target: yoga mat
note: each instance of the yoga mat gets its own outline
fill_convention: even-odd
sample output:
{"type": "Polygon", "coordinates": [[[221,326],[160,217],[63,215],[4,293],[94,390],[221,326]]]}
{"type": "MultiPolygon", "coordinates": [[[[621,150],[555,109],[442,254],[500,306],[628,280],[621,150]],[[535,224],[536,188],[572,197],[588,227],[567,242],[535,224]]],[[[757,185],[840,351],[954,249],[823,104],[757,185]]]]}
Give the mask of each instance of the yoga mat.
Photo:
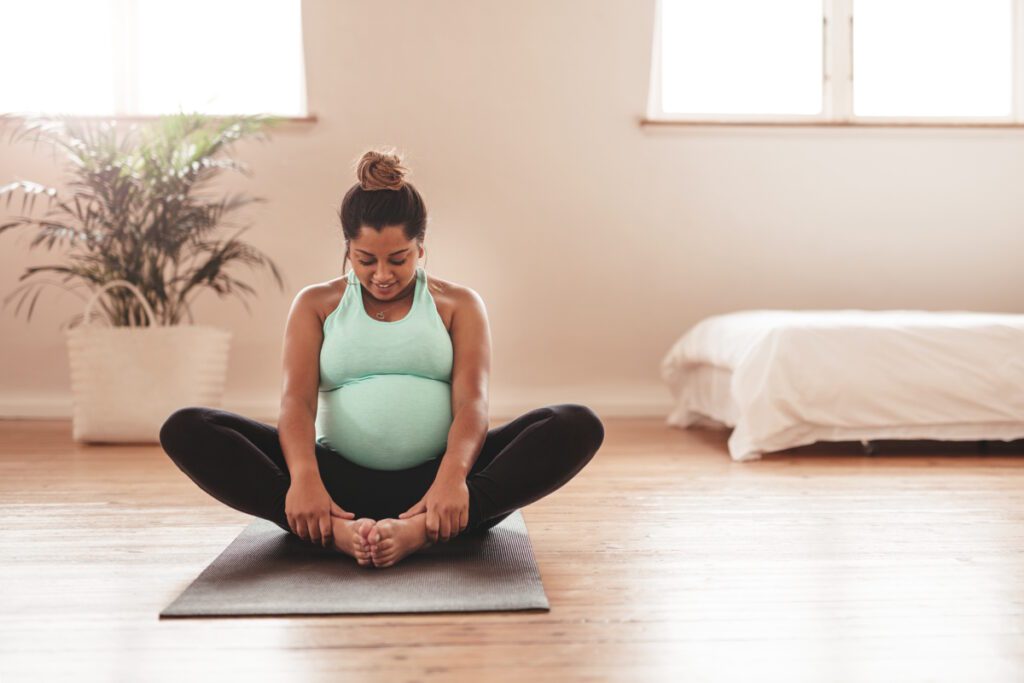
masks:
{"type": "Polygon", "coordinates": [[[499,524],[483,533],[457,537],[446,543],[437,543],[385,568],[361,567],[349,556],[308,543],[268,521],[257,517],[173,602],[160,613],[162,617],[323,614],[454,612],[505,610],[550,609],[521,512],[516,510],[499,524]]]}

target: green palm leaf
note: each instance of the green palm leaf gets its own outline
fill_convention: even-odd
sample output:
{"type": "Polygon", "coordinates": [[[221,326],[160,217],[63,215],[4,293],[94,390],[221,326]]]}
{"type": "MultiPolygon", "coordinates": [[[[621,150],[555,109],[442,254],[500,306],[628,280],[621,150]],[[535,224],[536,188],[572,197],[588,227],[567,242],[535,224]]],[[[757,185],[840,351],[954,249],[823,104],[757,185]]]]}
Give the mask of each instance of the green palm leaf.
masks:
{"type": "MultiPolygon", "coordinates": [[[[210,117],[201,114],[180,112],[143,125],[84,121],[70,116],[22,117],[0,115],[0,129],[11,127],[9,142],[31,141],[34,149],[41,142],[66,161],[70,177],[62,191],[23,179],[0,186],[5,210],[10,210],[14,195],[21,195],[20,214],[0,223],[0,234],[17,228],[35,231],[28,248],[64,249],[65,264],[26,268],[19,281],[50,272],[61,275],[61,282],[34,280],[17,288],[4,299],[4,306],[17,298],[15,316],[24,307],[30,320],[43,285],[82,287],[92,292],[110,280],[124,279],[138,286],[162,324],[176,324],[192,316],[190,305],[201,291],[212,290],[219,296],[237,296],[249,311],[245,297],[256,294],[254,288],[229,272],[236,264],[270,271],[278,287],[284,289],[283,277],[270,257],[238,239],[247,227],[226,238],[217,237],[224,229],[233,227],[232,218],[246,207],[266,200],[241,193],[218,194],[204,191],[226,171],[252,175],[247,166],[229,155],[233,143],[243,139],[268,139],[266,129],[281,122],[281,118],[265,116],[210,117]],[[39,197],[46,197],[45,214],[34,215],[39,197]]],[[[114,289],[96,303],[110,325],[144,324],[145,316],[132,293],[114,289]]],[[[71,326],[81,321],[80,315],[72,319],[71,326]]]]}

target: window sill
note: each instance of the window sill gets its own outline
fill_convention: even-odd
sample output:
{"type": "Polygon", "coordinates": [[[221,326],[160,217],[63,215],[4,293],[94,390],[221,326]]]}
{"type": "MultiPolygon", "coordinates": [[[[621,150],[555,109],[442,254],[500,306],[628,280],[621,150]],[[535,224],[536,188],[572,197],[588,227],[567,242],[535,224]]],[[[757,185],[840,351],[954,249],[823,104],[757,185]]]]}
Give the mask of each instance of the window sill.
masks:
{"type": "Polygon", "coordinates": [[[708,119],[704,120],[670,119],[658,119],[640,118],[639,126],[672,127],[764,127],[837,128],[887,128],[964,129],[1024,129],[1024,122],[997,122],[909,121],[749,121],[708,119]]]}

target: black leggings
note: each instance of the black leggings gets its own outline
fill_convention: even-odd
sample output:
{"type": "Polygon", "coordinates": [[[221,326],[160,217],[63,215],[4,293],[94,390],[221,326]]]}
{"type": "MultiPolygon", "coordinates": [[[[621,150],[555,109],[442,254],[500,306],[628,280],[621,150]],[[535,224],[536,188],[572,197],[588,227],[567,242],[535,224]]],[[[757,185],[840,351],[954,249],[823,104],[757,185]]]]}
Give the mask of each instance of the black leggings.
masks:
{"type": "MultiPolygon", "coordinates": [[[[536,501],[564,485],[588,463],[603,442],[604,426],[593,411],[579,404],[560,404],[534,409],[504,425],[488,431],[479,455],[466,479],[469,495],[469,521],[463,534],[480,532],[495,526],[519,508],[536,501]]],[[[276,428],[228,411],[203,407],[186,407],[173,412],[160,429],[160,443],[177,466],[208,494],[235,509],[273,522],[292,533],[285,512],[285,501],[291,480],[276,428]]],[[[420,500],[432,484],[441,462],[441,457],[412,468],[400,470],[376,470],[357,465],[319,443],[313,443],[321,479],[334,502],[357,517],[395,518],[420,500]]]]}

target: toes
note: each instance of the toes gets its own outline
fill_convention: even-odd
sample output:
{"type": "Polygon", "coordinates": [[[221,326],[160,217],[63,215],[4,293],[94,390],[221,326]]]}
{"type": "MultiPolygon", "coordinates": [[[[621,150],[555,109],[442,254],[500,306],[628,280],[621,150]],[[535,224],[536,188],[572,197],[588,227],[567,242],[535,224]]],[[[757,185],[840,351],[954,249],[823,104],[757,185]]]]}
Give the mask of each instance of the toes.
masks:
{"type": "Polygon", "coordinates": [[[387,538],[391,538],[394,534],[393,521],[389,519],[377,521],[370,533],[370,540],[378,542],[387,538]]]}

